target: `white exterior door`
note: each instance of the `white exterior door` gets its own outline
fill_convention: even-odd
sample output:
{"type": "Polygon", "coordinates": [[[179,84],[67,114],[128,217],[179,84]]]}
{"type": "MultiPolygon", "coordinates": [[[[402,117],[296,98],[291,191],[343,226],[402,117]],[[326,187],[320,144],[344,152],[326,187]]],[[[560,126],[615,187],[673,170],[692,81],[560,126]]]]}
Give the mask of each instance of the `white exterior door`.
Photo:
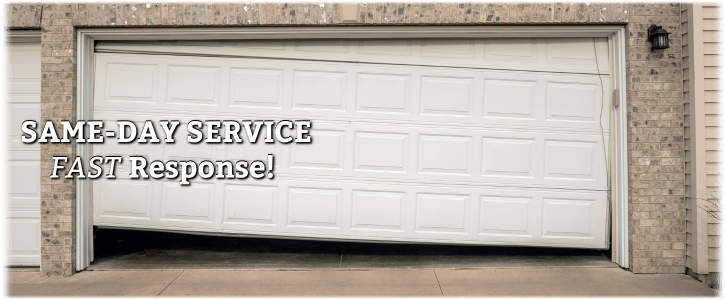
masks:
{"type": "Polygon", "coordinates": [[[175,144],[117,144],[112,140],[93,146],[93,155],[142,155],[151,160],[266,160],[268,153],[275,155],[274,180],[193,180],[191,186],[180,186],[178,180],[128,180],[128,162],[117,169],[118,180],[93,180],[93,224],[101,226],[310,238],[466,244],[521,245],[607,249],[608,200],[606,159],[609,136],[609,73],[606,39],[576,39],[498,39],[320,40],[131,43],[103,42],[97,45],[93,116],[112,130],[117,120],[182,120],[175,144]],[[191,120],[312,120],[313,144],[188,144],[184,127],[191,120]]]}
{"type": "Polygon", "coordinates": [[[7,207],[9,213],[6,220],[8,227],[8,264],[15,266],[39,266],[41,249],[40,222],[40,147],[38,143],[32,144],[25,144],[21,142],[21,123],[26,120],[33,120],[40,121],[40,105],[41,71],[40,38],[35,42],[9,42],[6,47],[7,59],[8,88],[5,96],[6,100],[6,107],[9,113],[5,123],[8,129],[8,169],[7,174],[10,180],[7,207]]]}

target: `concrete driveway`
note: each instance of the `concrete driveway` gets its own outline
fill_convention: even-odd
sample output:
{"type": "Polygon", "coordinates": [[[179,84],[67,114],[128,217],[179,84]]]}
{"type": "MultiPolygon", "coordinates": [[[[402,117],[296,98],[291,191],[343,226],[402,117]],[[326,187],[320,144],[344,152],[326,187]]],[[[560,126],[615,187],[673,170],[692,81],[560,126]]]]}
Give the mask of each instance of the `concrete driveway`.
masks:
{"type": "Polygon", "coordinates": [[[438,297],[445,296],[715,296],[716,291],[686,275],[637,275],[619,268],[600,267],[526,267],[519,268],[439,269],[346,269],[286,270],[221,270],[187,269],[83,271],[71,277],[40,277],[37,271],[8,271],[9,296],[434,296],[438,297]]]}

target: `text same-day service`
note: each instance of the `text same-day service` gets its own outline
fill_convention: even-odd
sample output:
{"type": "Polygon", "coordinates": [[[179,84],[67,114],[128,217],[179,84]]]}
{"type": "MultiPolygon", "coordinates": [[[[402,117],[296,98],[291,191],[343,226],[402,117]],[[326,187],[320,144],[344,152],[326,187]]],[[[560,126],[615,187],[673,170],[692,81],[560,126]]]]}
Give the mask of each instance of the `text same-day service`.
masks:
{"type": "MultiPolygon", "coordinates": [[[[105,139],[116,137],[119,144],[138,143],[147,143],[156,144],[162,142],[172,144],[176,142],[174,135],[180,123],[178,120],[163,120],[158,122],[163,132],[163,136],[159,135],[153,121],[147,121],[139,126],[133,121],[117,121],[118,133],[112,130],[103,130],[105,122],[96,120],[78,121],[74,124],[68,121],[62,121],[59,127],[51,121],[46,122],[38,135],[38,121],[28,120],[22,123],[22,134],[21,141],[25,143],[104,143],[105,139]]],[[[192,144],[205,143],[241,143],[245,141],[255,144],[260,138],[265,143],[311,143],[310,129],[312,125],[310,120],[282,121],[261,120],[225,121],[210,120],[203,121],[193,120],[187,123],[187,142],[192,144]]],[[[189,180],[198,176],[205,179],[214,177],[220,179],[273,178],[274,156],[268,153],[267,165],[262,161],[217,161],[213,162],[205,160],[198,163],[194,161],[153,161],[149,164],[143,156],[129,156],[131,171],[129,178],[134,179],[162,178],[169,179],[180,178],[180,185],[190,185],[189,180]]],[[[77,155],[64,178],[93,179],[98,178],[104,174],[100,164],[108,164],[109,168],[106,177],[110,179],[116,178],[115,173],[116,164],[123,164],[123,156],[94,156],[89,161],[89,169],[85,168],[81,157],[77,155]]],[[[54,166],[50,178],[60,178],[58,172],[66,168],[60,162],[68,163],[68,156],[53,156],[54,166]]]]}

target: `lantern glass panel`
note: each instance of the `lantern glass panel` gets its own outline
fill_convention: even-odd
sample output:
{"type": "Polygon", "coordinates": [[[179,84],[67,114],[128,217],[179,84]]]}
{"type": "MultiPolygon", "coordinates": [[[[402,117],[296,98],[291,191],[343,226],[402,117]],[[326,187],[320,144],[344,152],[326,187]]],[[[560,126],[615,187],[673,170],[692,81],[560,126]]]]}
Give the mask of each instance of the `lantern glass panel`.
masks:
{"type": "Polygon", "coordinates": [[[661,48],[667,47],[668,42],[667,37],[667,36],[663,34],[659,34],[658,36],[657,34],[657,40],[656,47],[661,48]]]}

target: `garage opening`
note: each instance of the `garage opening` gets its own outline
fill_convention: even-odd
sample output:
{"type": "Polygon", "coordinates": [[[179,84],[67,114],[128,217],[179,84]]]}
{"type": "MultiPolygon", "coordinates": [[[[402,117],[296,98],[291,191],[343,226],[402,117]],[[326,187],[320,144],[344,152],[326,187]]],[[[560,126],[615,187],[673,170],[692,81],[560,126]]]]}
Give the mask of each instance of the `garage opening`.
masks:
{"type": "Polygon", "coordinates": [[[96,43],[92,116],[113,130],[117,120],[143,121],[180,120],[176,144],[118,144],[112,139],[92,147],[92,155],[143,156],[150,160],[266,160],[269,153],[275,156],[275,180],[194,180],[190,186],[181,186],[177,181],[128,179],[129,164],[117,166],[117,179],[92,181],[92,224],[103,229],[129,229],[286,238],[378,242],[602,249],[609,249],[609,206],[608,199],[611,127],[610,64],[607,38],[529,38],[525,39],[369,39],[179,41],[102,41],[96,43]],[[194,120],[312,120],[312,144],[187,144],[186,123],[194,120]]]}
{"type": "Polygon", "coordinates": [[[440,268],[447,269],[480,268],[563,267],[594,267],[617,268],[617,264],[611,262],[610,251],[604,250],[562,248],[413,244],[367,243],[343,241],[330,241],[222,236],[116,229],[99,229],[94,240],[95,260],[87,270],[170,269],[258,269],[263,270],[332,269],[421,269],[440,268]]]}

